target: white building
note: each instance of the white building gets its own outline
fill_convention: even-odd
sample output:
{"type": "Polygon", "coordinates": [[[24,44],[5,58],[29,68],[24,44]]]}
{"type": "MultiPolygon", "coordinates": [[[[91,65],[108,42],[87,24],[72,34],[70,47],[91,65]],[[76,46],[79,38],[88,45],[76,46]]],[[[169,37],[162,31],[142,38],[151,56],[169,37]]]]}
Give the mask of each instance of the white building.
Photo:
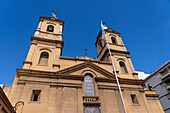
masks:
{"type": "Polygon", "coordinates": [[[144,72],[140,71],[136,71],[137,74],[138,72],[138,76],[140,80],[143,80],[151,74],[145,74],[144,72]]]}
{"type": "Polygon", "coordinates": [[[159,93],[159,97],[158,97],[161,104],[165,112],[166,113],[170,113],[170,60],[163,65],[150,74],[150,76],[148,76],[145,80],[145,84],[146,88],[150,89],[148,87],[148,86],[152,86],[151,90],[152,88],[158,95],[159,93]]]}

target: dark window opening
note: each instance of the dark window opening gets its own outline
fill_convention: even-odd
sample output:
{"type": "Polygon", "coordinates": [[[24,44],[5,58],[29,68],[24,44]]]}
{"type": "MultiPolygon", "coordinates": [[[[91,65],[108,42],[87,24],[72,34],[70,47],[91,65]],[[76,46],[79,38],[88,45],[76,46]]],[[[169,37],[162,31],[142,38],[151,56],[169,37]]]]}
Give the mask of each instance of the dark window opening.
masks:
{"type": "Polygon", "coordinates": [[[167,97],[168,100],[170,100],[170,94],[168,94],[167,97]]]}
{"type": "Polygon", "coordinates": [[[40,56],[39,64],[42,65],[47,65],[48,64],[48,60],[49,54],[46,52],[42,52],[40,56]]]}
{"type": "Polygon", "coordinates": [[[121,69],[121,73],[128,73],[124,62],[119,62],[120,67],[121,69]]]}
{"type": "Polygon", "coordinates": [[[113,44],[117,44],[116,39],[117,38],[111,37],[112,42],[113,44]]]}
{"type": "Polygon", "coordinates": [[[34,95],[33,101],[38,101],[38,95],[34,95]]]}
{"type": "Polygon", "coordinates": [[[41,90],[33,90],[31,98],[31,101],[39,101],[40,99],[40,94],[41,90]]]}
{"type": "Polygon", "coordinates": [[[138,97],[134,94],[131,94],[131,97],[133,104],[139,104],[137,98],[138,97]]]}
{"type": "Polygon", "coordinates": [[[102,49],[102,42],[101,39],[98,43],[98,44],[102,49]]]}
{"type": "Polygon", "coordinates": [[[47,31],[52,32],[54,31],[54,26],[50,25],[47,26],[47,31]]]}

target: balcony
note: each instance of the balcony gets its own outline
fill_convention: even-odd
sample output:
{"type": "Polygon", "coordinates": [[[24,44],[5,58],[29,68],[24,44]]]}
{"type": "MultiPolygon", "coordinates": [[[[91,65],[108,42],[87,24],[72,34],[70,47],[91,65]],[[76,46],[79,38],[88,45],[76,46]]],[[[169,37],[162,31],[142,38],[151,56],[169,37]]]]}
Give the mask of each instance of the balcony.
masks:
{"type": "Polygon", "coordinates": [[[93,107],[91,106],[99,107],[100,106],[99,97],[97,96],[83,96],[83,105],[86,106],[90,107],[88,106],[93,107]]]}
{"type": "Polygon", "coordinates": [[[167,89],[170,90],[170,85],[169,86],[168,84],[167,89]]]}
{"type": "Polygon", "coordinates": [[[169,79],[170,77],[170,71],[167,69],[160,73],[162,76],[161,78],[164,80],[169,79]]]}

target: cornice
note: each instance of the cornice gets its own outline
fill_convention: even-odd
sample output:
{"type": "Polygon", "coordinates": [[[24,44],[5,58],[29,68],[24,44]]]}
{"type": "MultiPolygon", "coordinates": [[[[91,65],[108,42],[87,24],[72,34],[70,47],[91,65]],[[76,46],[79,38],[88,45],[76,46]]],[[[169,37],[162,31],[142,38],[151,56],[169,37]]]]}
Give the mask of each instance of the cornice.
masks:
{"type": "Polygon", "coordinates": [[[23,64],[28,64],[32,65],[32,61],[24,61],[23,64]]]}
{"type": "Polygon", "coordinates": [[[56,43],[60,43],[62,46],[63,48],[64,42],[63,41],[57,40],[46,39],[44,38],[31,36],[31,41],[34,40],[47,42],[56,43]]]}
{"type": "Polygon", "coordinates": [[[53,64],[53,67],[59,67],[60,69],[60,65],[58,64],[53,64]]]}
{"type": "MultiPolygon", "coordinates": [[[[103,30],[106,32],[114,33],[121,37],[121,33],[115,31],[110,28],[103,30]]],[[[102,34],[102,30],[100,30],[96,38],[97,39],[96,42],[98,41],[101,34],[102,34]]],[[[95,44],[96,46],[96,43],[95,44]]]]}
{"type": "MultiPolygon", "coordinates": [[[[119,90],[117,86],[107,85],[98,85],[98,88],[101,89],[106,89],[115,90],[119,90]]],[[[134,90],[142,92],[144,92],[143,88],[137,88],[139,87],[133,88],[135,87],[125,87],[121,86],[121,89],[122,91],[127,90],[133,90],[134,92],[134,90]]],[[[129,85],[131,85],[130,83],[129,85]]]]}
{"type": "Polygon", "coordinates": [[[38,81],[38,84],[50,85],[50,87],[71,87],[78,88],[82,88],[82,84],[80,83],[73,83],[59,82],[54,82],[50,81],[52,82],[48,81],[44,81],[40,80],[42,81],[38,80],[32,80],[18,79],[17,85],[18,84],[23,84],[21,85],[30,84],[37,84],[38,81]]]}
{"type": "Polygon", "coordinates": [[[157,73],[158,73],[164,68],[169,65],[170,65],[170,60],[167,61],[167,62],[160,67],[158,68],[153,72],[146,78],[144,79],[147,80],[157,73]]]}
{"type": "MultiPolygon", "coordinates": [[[[63,74],[58,72],[40,71],[36,70],[24,69],[17,69],[17,76],[21,76],[34,77],[44,78],[55,79],[66,79],[79,80],[83,80],[84,78],[84,76],[80,75],[67,74],[63,74]]],[[[144,82],[144,80],[127,79],[125,78],[119,78],[120,85],[121,84],[125,84],[138,85],[142,85],[144,82]]],[[[113,78],[97,77],[95,77],[95,79],[97,82],[101,82],[116,83],[116,78],[115,80],[114,76],[112,76],[113,78]]],[[[65,70],[69,70],[68,68],[65,70]]],[[[106,74],[108,73],[104,73],[102,74],[106,74]]],[[[100,69],[99,71],[101,71],[100,69]]]]}
{"type": "Polygon", "coordinates": [[[35,33],[37,31],[41,33],[54,35],[57,36],[64,36],[61,34],[56,34],[52,32],[46,32],[38,30],[35,30],[35,33]]]}
{"type": "Polygon", "coordinates": [[[21,76],[34,77],[44,78],[59,79],[71,79],[78,80],[82,80],[85,78],[81,75],[76,75],[62,74],[57,74],[56,72],[42,71],[37,70],[23,69],[17,69],[17,76],[21,76]]]}
{"type": "Polygon", "coordinates": [[[43,20],[46,19],[47,20],[60,22],[64,24],[64,21],[57,19],[53,20],[53,19],[50,18],[52,17],[44,17],[40,16],[39,19],[39,20],[43,20]]]}
{"type": "Polygon", "coordinates": [[[159,94],[145,94],[147,98],[148,97],[159,97],[159,94]]]}
{"type": "MultiPolygon", "coordinates": [[[[110,49],[111,52],[120,53],[120,54],[124,54],[129,55],[126,57],[130,58],[129,54],[131,53],[128,51],[122,51],[118,50],[110,49]]],[[[105,52],[104,50],[104,48],[103,48],[97,57],[99,57],[102,52],[103,51],[104,51],[104,53],[100,60],[102,61],[105,57],[109,51],[107,50],[109,49],[105,49],[105,52]]]]}
{"type": "Polygon", "coordinates": [[[98,66],[94,64],[89,61],[73,66],[69,67],[70,68],[66,68],[62,70],[57,71],[56,73],[61,74],[68,74],[79,70],[84,68],[88,67],[104,75],[105,76],[109,77],[110,78],[114,78],[114,74],[98,66]]]}
{"type": "MultiPolygon", "coordinates": [[[[111,52],[116,52],[121,53],[130,54],[130,52],[128,51],[123,51],[111,49],[110,48],[111,52]]],[[[97,57],[101,56],[100,55],[104,50],[106,46],[106,43],[104,43],[104,45],[100,52],[99,53],[97,57]]],[[[112,45],[125,47],[125,45],[117,45],[109,43],[110,44],[112,45]]],[[[107,51],[108,53],[108,49],[106,49],[105,52],[107,51]]],[[[104,52],[104,54],[105,54],[105,53],[104,52]]]]}
{"type": "Polygon", "coordinates": [[[1,87],[0,88],[0,97],[4,103],[8,108],[11,112],[12,113],[16,113],[14,110],[12,105],[5,94],[1,87]]]}
{"type": "MultiPolygon", "coordinates": [[[[142,85],[144,82],[144,80],[139,80],[131,79],[119,78],[119,83],[124,84],[138,85],[142,85]]],[[[95,80],[98,82],[105,82],[116,83],[116,79],[107,78],[99,77],[95,77],[95,80]]]]}
{"type": "Polygon", "coordinates": [[[97,60],[86,59],[82,59],[76,58],[66,57],[60,56],[60,59],[70,60],[81,61],[88,61],[97,63],[101,64],[112,65],[110,62],[101,61],[97,60]]]}

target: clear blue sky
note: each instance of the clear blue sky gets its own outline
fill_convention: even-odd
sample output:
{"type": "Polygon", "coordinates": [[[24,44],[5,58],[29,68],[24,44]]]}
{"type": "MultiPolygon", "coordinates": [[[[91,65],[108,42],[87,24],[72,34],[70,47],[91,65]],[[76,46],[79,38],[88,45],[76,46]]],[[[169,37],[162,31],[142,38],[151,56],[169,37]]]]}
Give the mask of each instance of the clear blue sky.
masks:
{"type": "Polygon", "coordinates": [[[30,44],[30,36],[33,36],[38,24],[39,16],[51,16],[51,11],[55,10],[60,13],[57,14],[58,18],[65,21],[64,32],[64,36],[63,40],[65,42],[62,56],[73,57],[80,56],[84,56],[84,48],[88,48],[88,56],[91,57],[96,58],[97,54],[95,46],[96,37],[100,29],[100,18],[105,22],[107,26],[121,33],[123,41],[127,48],[127,50],[131,52],[132,61],[136,70],[140,71],[144,71],[145,73],[149,73],[153,71],[164,63],[169,60],[170,56],[170,15],[170,0],[0,0],[1,7],[0,8],[0,34],[1,38],[0,43],[0,52],[1,50],[0,59],[0,83],[7,84],[12,84],[14,78],[16,73],[16,68],[22,68],[22,62],[25,61],[30,44]]]}

